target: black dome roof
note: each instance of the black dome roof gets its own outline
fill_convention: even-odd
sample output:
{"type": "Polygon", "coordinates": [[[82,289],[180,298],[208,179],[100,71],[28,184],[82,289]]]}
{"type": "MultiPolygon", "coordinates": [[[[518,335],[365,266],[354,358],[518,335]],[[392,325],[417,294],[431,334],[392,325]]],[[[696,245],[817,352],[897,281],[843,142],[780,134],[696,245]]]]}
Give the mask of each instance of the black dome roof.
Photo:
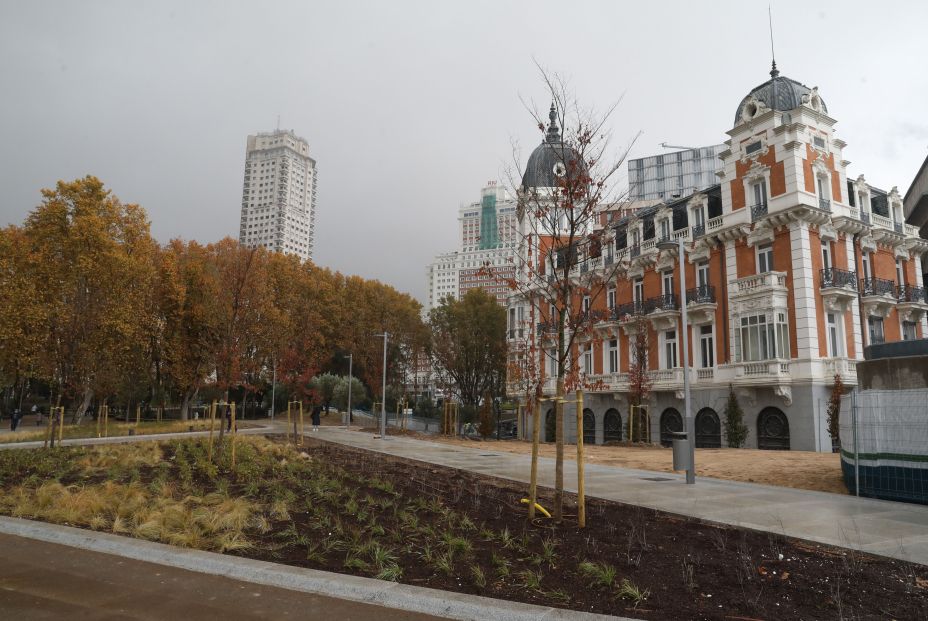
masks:
{"type": "Polygon", "coordinates": [[[564,144],[556,120],[556,111],[553,103],[549,113],[550,121],[544,141],[534,150],[528,159],[522,179],[522,188],[558,187],[556,169],[560,163],[565,170],[569,167],[571,162],[577,162],[581,159],[575,150],[564,144]]]}
{"type": "MultiPolygon", "coordinates": [[[[745,107],[752,98],[762,102],[769,108],[780,111],[787,111],[795,109],[802,104],[803,97],[811,94],[813,90],[799,82],[780,75],[774,62],[771,72],[771,79],[752,90],[741,102],[737,108],[734,122],[736,126],[744,120],[742,115],[745,107]]],[[[822,112],[827,113],[827,106],[820,99],[822,112]]]]}

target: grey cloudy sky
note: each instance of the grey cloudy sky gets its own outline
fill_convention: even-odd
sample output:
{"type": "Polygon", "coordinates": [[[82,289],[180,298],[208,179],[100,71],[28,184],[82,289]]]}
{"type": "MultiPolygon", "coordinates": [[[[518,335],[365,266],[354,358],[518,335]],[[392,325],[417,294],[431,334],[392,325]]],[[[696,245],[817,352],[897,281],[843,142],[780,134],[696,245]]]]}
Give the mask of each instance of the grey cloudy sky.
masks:
{"type": "MultiPolygon", "coordinates": [[[[314,2],[24,1],[0,0],[0,224],[19,223],[40,200],[39,189],[87,174],[99,176],[123,201],[142,203],[151,217],[153,234],[162,242],[178,236],[206,242],[237,235],[246,135],[281,125],[306,138],[319,167],[316,263],[381,280],[424,299],[426,265],[434,254],[456,248],[457,206],[477,199],[483,183],[504,176],[516,141],[526,157],[540,138],[519,96],[546,104],[546,96],[533,60],[567,77],[580,100],[601,109],[625,94],[612,126],[617,146],[642,130],[633,157],[662,152],[659,142],[696,146],[723,142],[742,96],[769,77],[767,2],[469,1],[314,2]]],[[[873,185],[905,191],[928,151],[928,84],[923,69],[923,29],[928,20],[928,2],[791,2],[773,0],[777,62],[783,74],[820,89],[844,141],[853,177],[862,172],[873,185]]]]}

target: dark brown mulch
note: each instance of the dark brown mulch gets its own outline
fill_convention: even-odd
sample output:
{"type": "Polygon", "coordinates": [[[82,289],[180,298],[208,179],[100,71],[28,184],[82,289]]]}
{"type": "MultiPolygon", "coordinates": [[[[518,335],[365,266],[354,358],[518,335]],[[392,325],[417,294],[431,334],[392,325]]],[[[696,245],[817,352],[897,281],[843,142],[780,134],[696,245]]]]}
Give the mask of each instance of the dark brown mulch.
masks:
{"type": "MultiPolygon", "coordinates": [[[[523,602],[650,619],[928,619],[928,567],[744,529],[712,525],[666,513],[597,499],[588,501],[586,529],[576,527],[576,498],[568,496],[568,515],[561,527],[544,518],[526,526],[525,486],[510,481],[313,440],[306,450],[337,469],[392,482],[400,498],[433,497],[462,516],[466,515],[482,530],[507,531],[522,542],[512,560],[541,573],[540,585],[530,589],[516,564],[508,577],[499,577],[491,555],[505,552],[498,540],[486,542],[476,531],[472,537],[473,557],[449,576],[437,571],[418,554],[399,552],[399,564],[404,570],[401,582],[523,602]],[[617,569],[616,585],[624,579],[651,594],[637,606],[616,594],[616,589],[594,586],[576,571],[580,561],[602,562],[617,569]],[[536,563],[545,539],[556,543],[554,560],[536,563]],[[478,564],[487,578],[485,586],[478,587],[470,571],[478,564]]],[[[295,554],[272,560],[345,572],[341,555],[323,563],[309,562],[295,554]]],[[[385,512],[378,517],[388,533],[405,529],[385,512]]],[[[540,504],[551,507],[553,491],[542,490],[540,504]]],[[[314,526],[293,515],[297,528],[311,530],[314,526]]],[[[379,489],[365,489],[359,493],[379,496],[379,489]]]]}

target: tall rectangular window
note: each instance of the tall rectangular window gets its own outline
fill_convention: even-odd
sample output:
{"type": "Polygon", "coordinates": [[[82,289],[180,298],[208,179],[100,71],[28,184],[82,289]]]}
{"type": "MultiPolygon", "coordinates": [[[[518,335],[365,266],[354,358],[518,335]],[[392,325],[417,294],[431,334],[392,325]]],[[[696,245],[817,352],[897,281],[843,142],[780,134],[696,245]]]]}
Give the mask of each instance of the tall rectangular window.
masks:
{"type": "Polygon", "coordinates": [[[868,320],[869,330],[870,344],[880,344],[884,342],[883,319],[882,317],[870,316],[868,320]]]}
{"type": "Polygon", "coordinates": [[[669,219],[663,218],[660,223],[660,238],[670,238],[670,223],[669,219]]]}
{"type": "Polygon", "coordinates": [[[676,331],[668,331],[664,333],[664,368],[670,369],[677,367],[677,350],[676,331]]]}
{"type": "Polygon", "coordinates": [[[705,225],[705,214],[703,206],[694,207],[692,211],[693,219],[693,226],[705,225]]]}
{"type": "Polygon", "coordinates": [[[616,288],[609,288],[607,291],[607,308],[611,310],[615,308],[616,302],[616,288]]]}
{"type": "Polygon", "coordinates": [[[613,339],[608,342],[608,373],[618,373],[619,366],[618,353],[618,339],[613,339]]]}
{"type": "Polygon", "coordinates": [[[709,262],[701,262],[696,265],[697,286],[702,289],[709,285],[709,262]]]}
{"type": "Polygon", "coordinates": [[[821,243],[822,258],[823,268],[827,270],[832,267],[831,253],[830,246],[829,242],[822,240],[821,243]]]}
{"type": "Polygon", "coordinates": [[[636,278],[633,285],[633,302],[639,303],[643,301],[643,279],[639,278],[636,278]]]}
{"type": "Polygon", "coordinates": [[[700,362],[702,368],[710,368],[714,367],[714,338],[712,325],[704,325],[700,327],[700,362]]]}
{"type": "Polygon", "coordinates": [[[583,352],[583,366],[584,374],[589,375],[593,374],[593,353],[592,344],[585,344],[583,352]]]}
{"type": "Polygon", "coordinates": [[[776,322],[766,314],[755,315],[740,317],[740,348],[742,361],[758,361],[789,357],[788,330],[785,313],[776,313],[776,322]]]}
{"type": "Polygon", "coordinates": [[[662,273],[662,292],[665,296],[673,294],[674,290],[673,281],[673,271],[667,271],[662,273]]]}
{"type": "Polygon", "coordinates": [[[844,355],[843,340],[842,336],[841,323],[840,319],[842,316],[835,313],[826,313],[826,330],[827,352],[829,357],[838,357],[844,355]]]}
{"type": "Polygon", "coordinates": [[[916,326],[915,322],[903,321],[902,324],[902,340],[916,340],[916,326]]]}
{"type": "Polygon", "coordinates": [[[861,259],[862,265],[862,272],[863,278],[868,280],[872,277],[871,268],[871,264],[870,253],[862,253],[861,259]]]}
{"type": "Polygon", "coordinates": [[[901,259],[896,258],[896,273],[897,285],[901,286],[905,284],[905,278],[904,267],[901,259]]]}
{"type": "Polygon", "coordinates": [[[588,313],[590,309],[591,301],[590,296],[584,296],[582,300],[582,310],[584,313],[588,313]]]}
{"type": "Polygon", "coordinates": [[[773,253],[771,244],[765,244],[757,247],[756,251],[757,273],[760,274],[772,271],[773,269],[773,253]]]}
{"type": "Polygon", "coordinates": [[[754,206],[767,204],[767,191],[766,180],[762,180],[753,184],[754,206]]]}

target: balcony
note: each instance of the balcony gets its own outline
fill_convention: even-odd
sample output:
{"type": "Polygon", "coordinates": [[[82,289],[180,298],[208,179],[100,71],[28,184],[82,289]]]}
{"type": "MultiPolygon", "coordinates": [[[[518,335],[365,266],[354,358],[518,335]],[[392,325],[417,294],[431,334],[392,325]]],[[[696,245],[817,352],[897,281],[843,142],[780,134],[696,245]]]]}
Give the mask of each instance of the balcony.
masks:
{"type": "Polygon", "coordinates": [[[737,278],[732,281],[731,293],[732,298],[749,296],[772,292],[781,292],[786,293],[786,272],[766,272],[742,278],[737,278]]]}
{"type": "Polygon", "coordinates": [[[859,214],[859,218],[862,223],[869,225],[871,224],[870,214],[869,213],[862,210],[861,210],[859,214]]]}
{"type": "Polygon", "coordinates": [[[717,306],[715,292],[715,287],[710,285],[703,285],[686,291],[686,299],[688,318],[689,323],[695,325],[699,325],[710,323],[714,317],[717,306]]]}
{"type": "Polygon", "coordinates": [[[896,307],[901,319],[907,321],[918,323],[928,309],[928,296],[924,287],[903,284],[898,287],[896,296],[898,301],[896,307]]]}
{"type": "Polygon", "coordinates": [[[751,219],[753,223],[765,217],[768,213],[768,206],[766,202],[751,206],[751,219]]]}
{"type": "Polygon", "coordinates": [[[826,384],[833,385],[835,376],[840,374],[843,385],[857,385],[856,365],[856,361],[845,357],[822,358],[822,371],[826,384]]]}
{"type": "Polygon", "coordinates": [[[665,294],[647,299],[644,304],[644,309],[655,330],[658,331],[673,329],[677,324],[677,320],[680,314],[678,300],[676,294],[665,294]]]}
{"type": "Polygon", "coordinates": [[[831,200],[826,198],[818,198],[818,206],[822,211],[831,212],[831,200]]]}
{"type": "Polygon", "coordinates": [[[784,399],[787,405],[792,404],[790,364],[789,360],[783,359],[772,359],[760,361],[747,361],[719,366],[716,372],[716,377],[721,381],[735,386],[758,387],[770,387],[776,395],[784,399]]]}
{"type": "Polygon", "coordinates": [[[851,303],[857,299],[857,276],[856,272],[834,268],[825,268],[820,270],[820,286],[823,303],[828,310],[835,312],[845,312],[851,308],[851,303]]]}
{"type": "Polygon", "coordinates": [[[652,383],[651,387],[652,391],[681,391],[683,388],[683,367],[675,367],[668,369],[661,369],[649,371],[649,376],[652,383]]]}
{"type": "Polygon", "coordinates": [[[871,277],[860,279],[860,289],[861,301],[864,311],[864,315],[874,315],[882,317],[886,317],[891,309],[895,306],[898,299],[895,281],[871,277]]]}
{"type": "Polygon", "coordinates": [[[697,224],[692,227],[692,236],[694,240],[699,238],[705,235],[706,229],[706,224],[697,224]]]}

